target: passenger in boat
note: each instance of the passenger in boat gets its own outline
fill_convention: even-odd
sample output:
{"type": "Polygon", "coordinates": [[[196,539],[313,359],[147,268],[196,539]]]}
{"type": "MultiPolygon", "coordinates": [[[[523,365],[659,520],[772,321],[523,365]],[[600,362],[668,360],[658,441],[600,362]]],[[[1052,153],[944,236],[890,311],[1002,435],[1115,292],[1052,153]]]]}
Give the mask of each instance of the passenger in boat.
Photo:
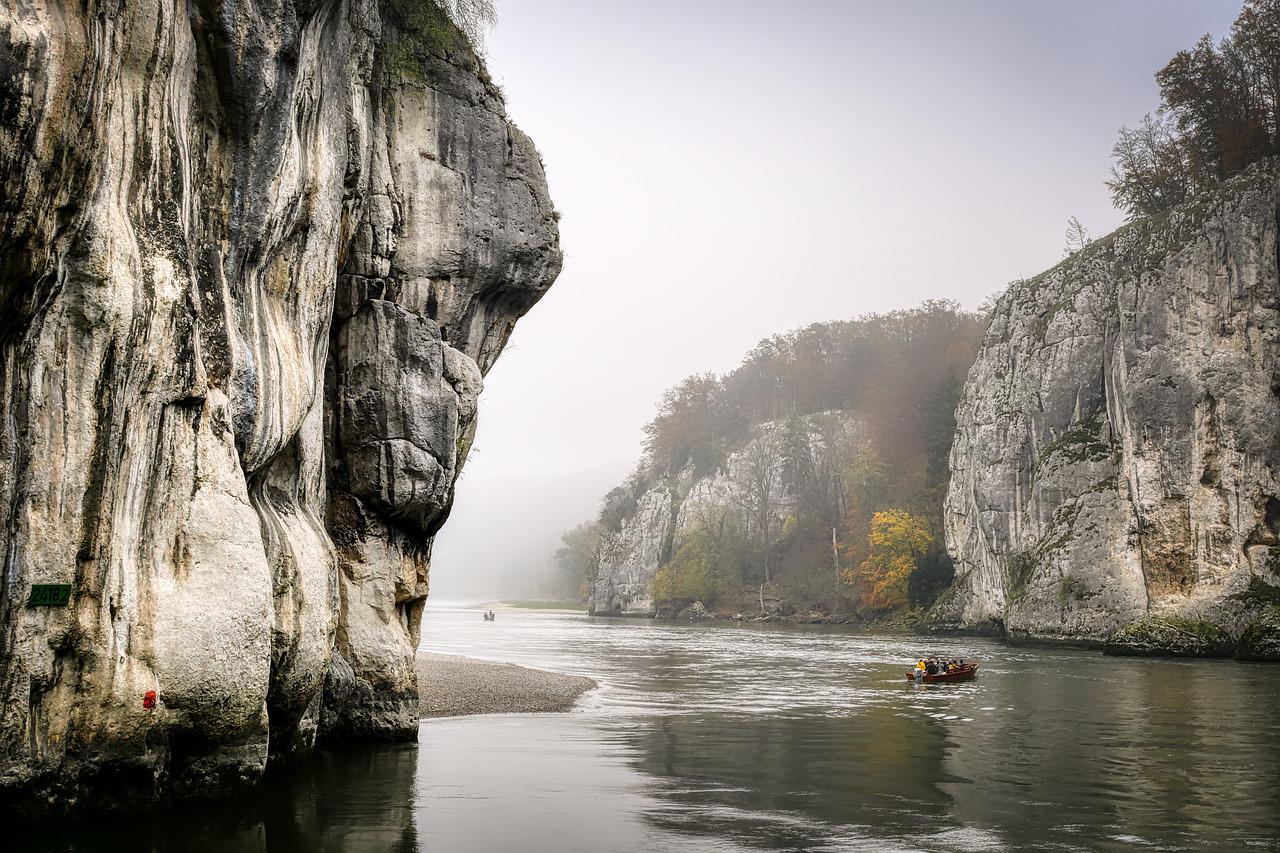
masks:
{"type": "Polygon", "coordinates": [[[926,668],[926,673],[929,675],[936,675],[938,672],[938,664],[936,660],[932,658],[930,658],[927,663],[926,668]]]}

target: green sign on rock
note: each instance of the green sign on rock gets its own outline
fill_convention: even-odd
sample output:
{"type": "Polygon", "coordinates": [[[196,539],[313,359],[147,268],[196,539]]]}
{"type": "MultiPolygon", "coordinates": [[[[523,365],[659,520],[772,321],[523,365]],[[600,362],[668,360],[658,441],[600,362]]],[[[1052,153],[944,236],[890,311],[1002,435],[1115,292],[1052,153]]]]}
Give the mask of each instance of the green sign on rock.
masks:
{"type": "Polygon", "coordinates": [[[59,607],[68,605],[71,594],[71,584],[33,584],[27,604],[30,607],[42,606],[59,607]]]}

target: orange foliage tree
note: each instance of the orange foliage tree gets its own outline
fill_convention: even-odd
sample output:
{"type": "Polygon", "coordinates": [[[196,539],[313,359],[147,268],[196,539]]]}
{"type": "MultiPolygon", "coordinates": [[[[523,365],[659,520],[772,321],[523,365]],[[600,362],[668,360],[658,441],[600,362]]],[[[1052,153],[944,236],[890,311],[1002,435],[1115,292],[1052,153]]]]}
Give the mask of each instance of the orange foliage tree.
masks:
{"type": "Polygon", "coordinates": [[[887,609],[902,606],[907,602],[910,576],[935,540],[925,520],[898,507],[873,513],[867,538],[868,554],[858,569],[867,585],[866,604],[877,609],[887,609]]]}

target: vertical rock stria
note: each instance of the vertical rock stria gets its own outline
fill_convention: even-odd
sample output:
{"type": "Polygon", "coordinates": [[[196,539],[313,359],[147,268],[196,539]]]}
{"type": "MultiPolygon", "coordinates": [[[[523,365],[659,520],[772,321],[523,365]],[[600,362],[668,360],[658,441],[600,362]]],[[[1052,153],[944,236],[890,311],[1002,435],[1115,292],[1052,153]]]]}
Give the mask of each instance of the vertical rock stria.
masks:
{"type": "Polygon", "coordinates": [[[206,795],[259,779],[268,761],[311,746],[317,736],[411,736],[417,727],[413,653],[426,589],[432,537],[447,517],[458,471],[471,444],[482,375],[498,357],[516,321],[548,289],[559,270],[558,232],[539,157],[530,141],[506,119],[502,101],[464,37],[429,0],[251,0],[68,4],[55,0],[18,0],[0,10],[0,551],[0,799],[9,807],[65,808],[90,799],[95,807],[206,795]],[[32,584],[70,584],[68,607],[28,607],[32,584]]]}
{"type": "Polygon", "coordinates": [[[947,544],[956,563],[957,582],[935,614],[944,625],[1000,629],[1015,637],[1103,642],[1128,625],[1121,643],[1140,651],[1223,653],[1280,599],[1280,272],[1277,268],[1280,168],[1269,162],[1172,212],[1127,226],[1032,280],[1015,283],[1000,300],[959,406],[946,509],[947,544]]]}
{"type": "Polygon", "coordinates": [[[671,488],[661,486],[646,491],[638,500],[634,514],[623,521],[618,530],[608,533],[602,540],[598,554],[598,569],[590,593],[589,609],[592,614],[650,616],[655,615],[655,605],[652,589],[653,580],[660,566],[670,558],[672,549],[673,497],[671,488]]]}

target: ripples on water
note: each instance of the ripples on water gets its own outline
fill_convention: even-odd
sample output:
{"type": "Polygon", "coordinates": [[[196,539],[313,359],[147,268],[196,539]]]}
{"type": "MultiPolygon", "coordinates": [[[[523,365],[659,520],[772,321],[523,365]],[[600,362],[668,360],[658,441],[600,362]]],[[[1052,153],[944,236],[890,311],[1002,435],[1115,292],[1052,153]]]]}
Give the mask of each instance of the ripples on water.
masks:
{"type": "Polygon", "coordinates": [[[924,688],[906,684],[904,671],[924,650],[916,637],[858,635],[842,629],[678,624],[518,612],[502,614],[502,623],[484,624],[470,613],[435,611],[427,619],[423,647],[591,675],[604,684],[571,719],[609,754],[623,761],[644,782],[640,812],[648,824],[676,835],[668,849],[736,849],[871,850],[1168,849],[1280,846],[1280,668],[1231,662],[1110,659],[1088,651],[1014,648],[979,639],[946,641],[946,654],[983,661],[977,681],[924,688]]]}
{"type": "MultiPolygon", "coordinates": [[[[1229,662],[1107,659],[1093,652],[1009,647],[983,640],[928,641],[815,627],[683,625],[532,611],[501,611],[496,623],[484,623],[478,610],[428,608],[422,648],[588,675],[602,683],[573,713],[462,718],[424,722],[418,747],[380,747],[323,752],[318,761],[275,781],[249,803],[207,807],[139,831],[142,849],[521,851],[935,851],[1280,849],[1280,667],[1229,662]],[[978,680],[960,685],[914,686],[903,678],[911,660],[933,649],[983,662],[978,680]]],[[[100,840],[83,840],[60,849],[101,849],[100,840]]]]}

